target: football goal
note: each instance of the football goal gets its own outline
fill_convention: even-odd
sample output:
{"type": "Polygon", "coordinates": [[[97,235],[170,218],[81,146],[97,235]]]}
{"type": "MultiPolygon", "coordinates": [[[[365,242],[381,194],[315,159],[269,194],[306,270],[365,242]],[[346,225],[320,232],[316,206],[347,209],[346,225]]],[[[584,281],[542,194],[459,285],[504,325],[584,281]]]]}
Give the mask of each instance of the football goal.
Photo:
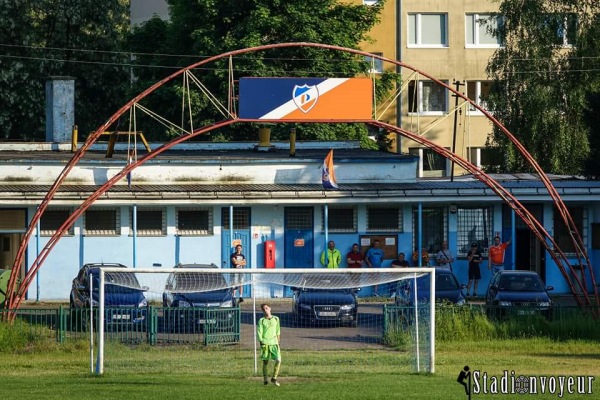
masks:
{"type": "Polygon", "coordinates": [[[104,374],[105,346],[107,341],[147,342],[151,344],[171,345],[193,343],[207,349],[218,346],[220,351],[207,353],[242,358],[252,355],[255,374],[258,370],[260,350],[256,337],[257,324],[262,316],[261,304],[269,304],[273,314],[279,318],[281,329],[281,350],[287,355],[302,359],[303,354],[310,355],[311,362],[317,362],[326,353],[361,365],[369,361],[369,354],[382,354],[392,371],[395,363],[411,366],[411,371],[435,373],[435,276],[433,268],[296,269],[292,268],[260,269],[222,269],[212,265],[185,264],[170,268],[124,268],[102,267],[95,272],[97,281],[89,317],[91,357],[90,369],[97,374],[104,374]],[[400,285],[400,281],[415,279],[414,285],[400,285]],[[365,357],[357,361],[350,360],[352,356],[365,357]],[[404,291],[399,302],[399,289],[404,291]],[[417,285],[416,279],[427,283],[417,285]]]}

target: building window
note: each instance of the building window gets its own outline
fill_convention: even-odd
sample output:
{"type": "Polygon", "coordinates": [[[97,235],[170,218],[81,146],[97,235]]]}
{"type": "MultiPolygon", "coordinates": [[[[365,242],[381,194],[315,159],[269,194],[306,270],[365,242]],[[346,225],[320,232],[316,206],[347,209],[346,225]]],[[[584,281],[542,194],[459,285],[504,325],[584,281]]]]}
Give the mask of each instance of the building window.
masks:
{"type": "Polygon", "coordinates": [[[502,155],[501,151],[497,148],[480,148],[471,147],[469,150],[469,161],[474,164],[478,167],[487,170],[495,170],[499,168],[503,164],[502,155]]]}
{"type": "Polygon", "coordinates": [[[414,14],[408,14],[408,45],[411,46],[434,47],[447,47],[447,14],[423,14],[418,13],[414,14]]]}
{"type": "Polygon", "coordinates": [[[93,236],[107,236],[120,235],[120,216],[119,209],[113,208],[105,208],[101,209],[90,209],[85,212],[84,217],[84,235],[93,236]]]}
{"type": "Polygon", "coordinates": [[[446,88],[432,81],[410,81],[408,87],[408,109],[409,113],[428,113],[434,115],[440,115],[448,111],[448,92],[446,88]]]}
{"type": "MultiPolygon", "coordinates": [[[[357,232],[357,217],[356,208],[352,207],[330,207],[328,209],[328,232],[357,232]]],[[[325,214],[323,208],[323,214],[322,227],[324,231],[324,224],[325,214]]]]}
{"type": "MultiPolygon", "coordinates": [[[[368,73],[374,73],[379,74],[383,73],[383,60],[376,58],[368,56],[365,56],[365,60],[368,64],[368,73]]],[[[383,53],[376,52],[372,52],[372,54],[379,56],[383,56],[383,53]]]]}
{"type": "MultiPolygon", "coordinates": [[[[554,226],[554,239],[561,250],[565,253],[575,253],[575,248],[572,242],[569,232],[570,231],[565,224],[556,207],[553,214],[554,226]]],[[[587,244],[588,233],[587,229],[588,225],[587,209],[583,207],[579,207],[567,206],[567,209],[572,218],[574,223],[582,238],[585,247],[587,244]]]]}
{"type": "MultiPolygon", "coordinates": [[[[162,208],[137,208],[137,236],[162,236],[166,235],[166,225],[165,210],[162,208]]],[[[130,210],[130,227],[132,233],[133,231],[133,207],[130,210]]]]}
{"type": "Polygon", "coordinates": [[[547,15],[545,19],[545,29],[549,30],[549,35],[554,35],[556,45],[565,47],[573,45],[575,42],[576,34],[578,27],[577,15],[572,14],[565,15],[547,15]]]}
{"type": "MultiPolygon", "coordinates": [[[[472,100],[478,105],[487,110],[486,100],[489,95],[492,84],[492,81],[467,81],[467,97],[472,100]]],[[[479,113],[481,112],[472,105],[469,105],[469,110],[472,112],[479,113]]]]}
{"type": "MultiPolygon", "coordinates": [[[[446,207],[422,207],[422,220],[423,234],[421,239],[422,241],[422,248],[425,248],[429,254],[434,254],[441,248],[441,244],[443,241],[447,241],[447,226],[448,222],[447,209],[446,207]]],[[[413,250],[417,250],[419,239],[418,207],[413,207],[413,250]]]]}
{"type": "Polygon", "coordinates": [[[459,207],[457,210],[457,244],[458,248],[457,255],[460,257],[465,257],[471,248],[472,243],[477,242],[482,253],[487,253],[490,244],[493,236],[493,207],[459,207]]]}
{"type": "Polygon", "coordinates": [[[418,177],[443,177],[448,175],[449,163],[445,157],[435,152],[434,150],[426,148],[409,148],[409,154],[419,157],[418,172],[418,177]]]}
{"type": "MultiPolygon", "coordinates": [[[[71,209],[66,208],[60,209],[52,208],[54,209],[47,209],[42,215],[40,219],[40,234],[43,236],[52,236],[63,224],[68,218],[71,214],[71,209]]],[[[66,235],[73,235],[75,231],[72,224],[66,233],[66,235]]]]}
{"type": "MultiPolygon", "coordinates": [[[[240,208],[234,207],[233,212],[233,230],[247,230],[251,228],[250,221],[250,208],[240,208]]],[[[223,229],[228,230],[230,227],[230,211],[228,207],[226,208],[222,208],[222,213],[221,224],[223,229]]]]}
{"type": "Polygon", "coordinates": [[[212,209],[208,208],[183,208],[176,210],[176,214],[177,234],[181,236],[192,236],[213,235],[212,209]]]}
{"type": "Polygon", "coordinates": [[[367,207],[367,231],[378,232],[399,232],[403,231],[402,214],[402,209],[399,207],[367,207]]]}
{"type": "Polygon", "coordinates": [[[369,6],[375,5],[380,2],[379,1],[379,0],[363,0],[363,4],[369,6]]]}
{"type": "Polygon", "coordinates": [[[498,29],[502,27],[503,21],[502,17],[489,14],[466,14],[465,23],[466,21],[466,47],[481,47],[496,48],[501,46],[501,42],[499,38],[494,36],[494,32],[497,32],[498,29]]]}

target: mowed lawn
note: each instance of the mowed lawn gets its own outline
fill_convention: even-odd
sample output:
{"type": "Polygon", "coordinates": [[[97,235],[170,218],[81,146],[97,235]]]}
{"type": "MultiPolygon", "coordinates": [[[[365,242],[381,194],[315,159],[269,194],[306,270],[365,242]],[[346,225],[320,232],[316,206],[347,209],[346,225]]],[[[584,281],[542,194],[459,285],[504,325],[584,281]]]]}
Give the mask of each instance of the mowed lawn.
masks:
{"type": "MultiPolygon", "coordinates": [[[[340,351],[284,351],[280,377],[281,387],[263,385],[261,376],[254,375],[253,353],[248,352],[175,346],[164,347],[108,345],[105,356],[105,375],[96,377],[90,373],[90,357],[85,344],[73,345],[13,354],[0,353],[0,399],[236,399],[302,399],[361,399],[466,399],[463,388],[455,380],[465,365],[490,375],[502,376],[504,370],[514,370],[516,375],[591,375],[600,378],[600,346],[597,342],[583,341],[558,342],[545,339],[523,339],[486,342],[447,342],[437,344],[436,374],[413,374],[407,353],[390,350],[340,351]]],[[[503,399],[520,398],[557,399],[559,394],[535,395],[493,395],[474,394],[473,398],[497,397],[503,399]]],[[[563,395],[567,399],[596,399],[600,391],[600,379],[596,378],[593,395],[563,395]]]]}

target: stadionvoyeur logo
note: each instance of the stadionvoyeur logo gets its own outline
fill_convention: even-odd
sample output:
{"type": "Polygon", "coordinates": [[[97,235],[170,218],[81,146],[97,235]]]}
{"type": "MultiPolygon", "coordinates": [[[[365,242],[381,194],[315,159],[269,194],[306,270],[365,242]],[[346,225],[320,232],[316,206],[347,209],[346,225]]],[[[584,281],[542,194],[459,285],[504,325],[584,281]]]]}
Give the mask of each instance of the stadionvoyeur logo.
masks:
{"type": "Polygon", "coordinates": [[[465,395],[471,400],[471,395],[504,394],[510,395],[517,394],[545,394],[556,395],[559,399],[569,394],[592,395],[595,376],[581,375],[532,375],[516,374],[514,370],[504,370],[501,376],[491,375],[484,371],[477,370],[471,371],[469,366],[465,366],[459,374],[456,381],[464,387],[465,395]]]}

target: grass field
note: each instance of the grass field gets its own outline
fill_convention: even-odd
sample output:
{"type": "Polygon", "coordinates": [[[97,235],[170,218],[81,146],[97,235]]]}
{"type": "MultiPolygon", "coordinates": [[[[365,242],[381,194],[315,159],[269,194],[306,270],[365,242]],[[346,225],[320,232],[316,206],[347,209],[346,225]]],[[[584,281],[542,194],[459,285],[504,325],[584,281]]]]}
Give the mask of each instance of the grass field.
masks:
{"type": "MultiPolygon", "coordinates": [[[[504,370],[514,370],[517,375],[592,375],[600,378],[600,348],[596,341],[557,341],[539,339],[528,339],[467,342],[449,341],[437,344],[436,374],[413,374],[407,355],[403,352],[378,350],[360,351],[284,351],[280,377],[281,387],[262,385],[262,377],[253,374],[253,352],[206,350],[200,347],[152,347],[145,345],[130,347],[114,344],[108,345],[106,351],[105,374],[100,377],[90,374],[88,344],[81,342],[0,353],[0,399],[7,399],[252,399],[328,399],[466,399],[463,388],[455,380],[464,366],[500,377],[504,370]]],[[[559,398],[557,393],[537,396],[474,394],[473,398],[480,397],[554,399],[559,398]]],[[[600,382],[595,382],[594,395],[564,395],[568,399],[598,398],[600,382]]]]}

